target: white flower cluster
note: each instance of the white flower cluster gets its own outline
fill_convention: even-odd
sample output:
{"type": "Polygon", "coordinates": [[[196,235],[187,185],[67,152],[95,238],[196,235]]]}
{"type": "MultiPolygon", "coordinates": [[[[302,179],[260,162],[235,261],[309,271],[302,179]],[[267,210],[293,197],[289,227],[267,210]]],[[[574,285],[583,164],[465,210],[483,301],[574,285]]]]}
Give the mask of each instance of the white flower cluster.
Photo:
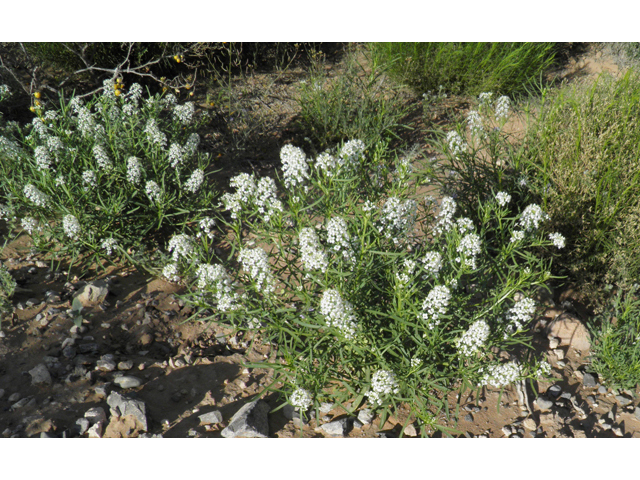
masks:
{"type": "Polygon", "coordinates": [[[4,98],[8,98],[11,92],[9,87],[5,84],[1,84],[3,85],[0,85],[0,101],[6,99],[4,98]]]}
{"type": "Polygon", "coordinates": [[[497,121],[501,121],[506,119],[508,117],[510,108],[510,99],[506,96],[500,96],[496,102],[495,113],[495,117],[497,121]]]}
{"type": "Polygon", "coordinates": [[[492,98],[493,94],[492,92],[484,92],[480,93],[478,99],[481,107],[489,104],[492,98]]]}
{"type": "Polygon", "coordinates": [[[10,208],[3,204],[0,204],[0,220],[4,220],[8,221],[12,218],[11,217],[12,212],[10,208]]]}
{"type": "Polygon", "coordinates": [[[294,188],[303,184],[310,176],[308,163],[305,155],[302,149],[290,145],[286,145],[282,147],[280,154],[285,182],[285,186],[288,188],[294,188]]]}
{"type": "Polygon", "coordinates": [[[525,236],[525,232],[520,230],[514,230],[510,239],[510,243],[514,243],[523,240],[525,236]]]}
{"type": "Polygon", "coordinates": [[[448,132],[446,140],[447,140],[448,146],[453,156],[457,158],[460,153],[465,153],[468,147],[460,135],[455,131],[448,132]]]}
{"type": "Polygon", "coordinates": [[[46,195],[31,184],[27,184],[24,188],[23,192],[26,197],[35,204],[40,207],[46,207],[48,203],[48,196],[46,195]]]}
{"type": "Polygon", "coordinates": [[[457,219],[456,223],[458,228],[458,231],[462,234],[466,233],[467,231],[471,231],[475,228],[474,227],[472,220],[468,218],[465,217],[457,219]]]}
{"type": "Polygon", "coordinates": [[[410,363],[411,368],[416,368],[420,366],[423,362],[423,360],[419,358],[414,358],[411,358],[410,363]]]}
{"type": "Polygon", "coordinates": [[[198,289],[203,290],[213,288],[216,297],[218,311],[227,312],[240,308],[237,303],[238,295],[234,293],[232,281],[225,268],[221,265],[214,265],[204,264],[199,266],[196,274],[198,289]]]}
{"type": "Polygon", "coordinates": [[[196,169],[184,185],[185,190],[192,193],[196,193],[202,184],[204,180],[204,171],[201,169],[196,169]]]}
{"type": "Polygon", "coordinates": [[[356,259],[350,236],[348,230],[348,225],[344,219],[337,217],[332,217],[327,224],[327,242],[332,245],[332,249],[337,253],[342,253],[343,258],[350,263],[355,263],[356,259]]]}
{"type": "Polygon", "coordinates": [[[399,159],[397,163],[396,162],[396,167],[394,173],[394,177],[398,182],[402,182],[408,179],[410,174],[413,172],[413,166],[411,162],[410,158],[406,157],[405,158],[399,159]]]}
{"type": "Polygon", "coordinates": [[[484,386],[491,385],[498,388],[508,385],[518,380],[521,374],[521,369],[519,365],[513,362],[497,365],[491,365],[486,368],[482,367],[478,372],[484,375],[477,386],[484,386]]]}
{"type": "Polygon", "coordinates": [[[549,233],[549,238],[558,249],[560,249],[564,248],[566,244],[566,240],[565,237],[558,233],[551,233],[550,235],[549,233]]]}
{"type": "Polygon", "coordinates": [[[316,157],[315,165],[316,169],[323,171],[326,176],[331,177],[335,175],[337,169],[340,165],[339,160],[328,152],[324,152],[316,157]]]}
{"type": "Polygon", "coordinates": [[[142,174],[142,166],[140,161],[138,158],[131,156],[127,161],[127,181],[133,184],[136,184],[140,182],[142,174]]]}
{"type": "Polygon", "coordinates": [[[293,406],[299,409],[303,412],[307,410],[313,405],[312,395],[307,391],[301,388],[298,388],[291,394],[289,402],[293,406]]]}
{"type": "Polygon", "coordinates": [[[547,220],[550,217],[542,211],[541,207],[536,204],[532,204],[527,206],[523,212],[519,221],[519,225],[523,227],[527,231],[533,230],[538,228],[540,222],[547,220]]]}
{"type": "Polygon", "coordinates": [[[150,200],[154,203],[159,203],[162,198],[162,193],[161,189],[158,184],[154,181],[147,181],[145,186],[145,190],[146,194],[150,200]]]}
{"type": "Polygon", "coordinates": [[[399,282],[404,285],[408,284],[410,281],[412,276],[415,271],[417,264],[414,260],[409,259],[405,259],[403,263],[404,263],[404,271],[401,273],[396,273],[396,277],[399,282]]]}
{"type": "Polygon", "coordinates": [[[417,204],[413,199],[408,199],[402,202],[396,197],[389,197],[383,206],[380,221],[378,227],[378,231],[384,234],[385,238],[393,240],[394,244],[398,244],[401,238],[406,236],[413,230],[415,222],[417,210],[417,204]]]}
{"type": "Polygon", "coordinates": [[[483,320],[478,320],[472,324],[470,328],[464,333],[457,343],[457,347],[460,354],[464,356],[470,356],[482,347],[486,341],[490,333],[489,325],[483,320]]]}
{"type": "Polygon", "coordinates": [[[178,262],[181,256],[183,257],[187,257],[193,252],[194,248],[193,239],[189,236],[185,234],[175,234],[169,241],[167,251],[171,253],[172,251],[172,257],[174,262],[178,262]]]}
{"type": "Polygon", "coordinates": [[[167,138],[165,134],[161,132],[159,128],[156,123],[155,119],[149,119],[143,132],[147,134],[147,138],[150,143],[155,144],[161,147],[165,147],[167,142],[167,138]]]}
{"type": "Polygon", "coordinates": [[[110,256],[113,252],[117,246],[117,241],[113,238],[107,238],[103,240],[101,244],[101,248],[105,249],[108,256],[110,256]]]}
{"type": "Polygon", "coordinates": [[[256,283],[256,288],[266,294],[272,293],[275,289],[275,279],[270,269],[267,252],[260,248],[256,248],[254,249],[245,249],[241,250],[238,257],[242,264],[244,269],[249,271],[250,275],[256,283]]]}
{"type": "Polygon", "coordinates": [[[475,136],[483,136],[484,132],[484,128],[481,117],[478,111],[473,110],[468,113],[467,118],[467,122],[472,135],[475,136]]]}
{"type": "Polygon", "coordinates": [[[457,206],[455,201],[452,197],[446,196],[442,200],[439,213],[437,216],[437,221],[434,229],[437,234],[449,231],[453,225],[453,217],[455,213],[457,206]]]}
{"type": "Polygon", "coordinates": [[[24,217],[21,221],[22,228],[27,231],[28,235],[32,235],[34,231],[39,232],[41,229],[38,224],[37,220],[31,217],[24,217]]]}
{"type": "Polygon", "coordinates": [[[182,147],[178,144],[174,143],[170,145],[168,157],[169,157],[171,167],[175,169],[179,166],[181,166],[184,160],[183,151],[182,147]]]}
{"type": "Polygon", "coordinates": [[[48,135],[45,140],[46,142],[46,148],[48,149],[49,153],[57,157],[57,156],[64,148],[63,144],[59,137],[48,135]]]}
{"type": "Polygon", "coordinates": [[[366,394],[373,407],[381,406],[383,401],[384,396],[391,394],[397,394],[399,391],[399,387],[394,373],[386,370],[378,370],[372,377],[371,386],[371,390],[366,394]]]}
{"type": "Polygon", "coordinates": [[[425,299],[422,306],[423,312],[421,315],[422,319],[426,321],[429,328],[432,329],[440,323],[439,317],[445,314],[451,297],[451,292],[448,287],[442,285],[438,285],[431,290],[425,299]]]}
{"type": "Polygon", "coordinates": [[[210,239],[214,239],[215,233],[211,230],[216,224],[215,220],[209,217],[206,217],[199,221],[199,225],[201,232],[196,233],[196,237],[199,238],[201,237],[203,233],[210,239]]]}
{"type": "Polygon", "coordinates": [[[178,283],[180,280],[179,272],[177,264],[173,263],[167,265],[163,268],[162,275],[170,282],[174,283],[178,283]]]}
{"type": "Polygon", "coordinates": [[[443,265],[442,260],[441,254],[437,252],[431,251],[432,252],[427,252],[421,261],[424,263],[424,268],[428,275],[437,276],[443,265]]]}
{"type": "Polygon", "coordinates": [[[82,229],[80,224],[78,220],[74,215],[68,214],[63,217],[63,229],[65,233],[70,239],[74,240],[78,240],[80,234],[82,229]]]}
{"type": "Polygon", "coordinates": [[[187,140],[182,150],[184,156],[190,157],[195,154],[199,145],[200,141],[200,136],[196,133],[192,133],[187,140]]]}
{"type": "Polygon", "coordinates": [[[328,320],[327,324],[340,330],[346,339],[353,339],[357,328],[356,317],[354,313],[352,304],[342,298],[337,290],[333,289],[329,289],[324,292],[320,305],[320,311],[328,320]]]}
{"type": "Polygon", "coordinates": [[[306,227],[301,230],[299,237],[299,243],[302,262],[307,270],[319,270],[325,274],[328,263],[326,252],[324,251],[314,228],[306,227]]]}
{"type": "Polygon", "coordinates": [[[83,181],[87,186],[84,188],[86,189],[90,187],[95,187],[97,184],[97,178],[96,173],[92,170],[87,170],[83,172],[82,177],[83,181]]]}
{"type": "Polygon", "coordinates": [[[99,168],[106,171],[111,169],[113,167],[112,163],[107,154],[104,150],[102,146],[98,145],[95,145],[92,151],[97,163],[99,168]]]}
{"type": "Polygon", "coordinates": [[[187,102],[182,105],[175,105],[173,109],[173,118],[178,121],[184,125],[188,125],[192,122],[195,110],[195,105],[191,102],[187,102]]]}
{"type": "Polygon", "coordinates": [[[506,329],[507,334],[522,329],[526,323],[532,320],[536,307],[534,300],[524,297],[515,302],[514,306],[506,313],[506,319],[509,323],[506,329]]]}
{"type": "Polygon", "coordinates": [[[551,365],[546,361],[541,361],[536,372],[536,377],[546,376],[550,374],[551,372],[551,365]]]}
{"type": "Polygon", "coordinates": [[[257,207],[259,213],[264,215],[264,221],[269,222],[272,216],[279,212],[283,211],[282,203],[277,198],[277,189],[274,180],[269,177],[262,177],[256,186],[255,177],[246,173],[242,173],[231,179],[230,186],[236,188],[236,194],[225,193],[221,198],[226,210],[230,210],[232,219],[237,219],[244,207],[257,207]]]}
{"type": "Polygon", "coordinates": [[[344,144],[340,151],[340,157],[345,160],[346,163],[355,163],[359,161],[363,155],[365,150],[365,146],[364,142],[358,139],[354,139],[349,141],[344,144]]]}
{"type": "Polygon", "coordinates": [[[502,191],[496,194],[496,200],[500,207],[505,207],[511,200],[511,195],[506,192],[502,191]]]}
{"type": "Polygon", "coordinates": [[[56,187],[61,187],[66,185],[66,178],[62,175],[58,175],[60,176],[56,177],[55,182],[56,187]]]}
{"type": "Polygon", "coordinates": [[[36,166],[39,171],[47,170],[50,169],[51,163],[51,159],[47,150],[44,146],[39,146],[34,149],[34,157],[36,162],[36,166]]]}
{"type": "Polygon", "coordinates": [[[464,236],[456,250],[456,251],[463,256],[455,258],[456,261],[473,269],[477,269],[476,261],[476,257],[481,251],[481,242],[480,238],[477,234],[471,233],[464,236]]]}

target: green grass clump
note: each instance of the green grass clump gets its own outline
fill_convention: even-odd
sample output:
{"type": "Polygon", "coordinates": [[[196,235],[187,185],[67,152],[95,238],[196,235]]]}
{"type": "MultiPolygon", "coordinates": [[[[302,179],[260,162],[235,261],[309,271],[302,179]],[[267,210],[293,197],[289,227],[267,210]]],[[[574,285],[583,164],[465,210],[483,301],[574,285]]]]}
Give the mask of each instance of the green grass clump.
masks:
{"type": "Polygon", "coordinates": [[[358,137],[368,145],[393,138],[401,127],[400,122],[407,112],[398,89],[385,82],[385,70],[376,64],[367,69],[363,63],[351,56],[346,59],[345,71],[331,78],[321,64],[316,64],[313,68],[309,79],[301,85],[298,101],[300,108],[300,123],[317,148],[324,149],[334,144],[358,137]]]}
{"type": "Polygon", "coordinates": [[[636,294],[637,288],[633,288],[624,294],[622,289],[608,306],[603,313],[594,318],[590,326],[593,337],[591,367],[600,377],[602,381],[613,388],[626,389],[633,389],[640,381],[640,346],[637,342],[640,338],[640,302],[636,294]]]}
{"type": "Polygon", "coordinates": [[[606,282],[628,287],[637,280],[640,269],[640,126],[637,120],[640,115],[640,76],[630,70],[624,77],[617,79],[602,75],[595,82],[566,87],[545,95],[528,128],[525,152],[522,156],[522,164],[530,174],[532,191],[540,198],[556,229],[567,237],[568,249],[564,258],[564,265],[577,281],[596,287],[606,282]]]}
{"type": "Polygon", "coordinates": [[[509,43],[487,42],[474,43],[462,42],[386,42],[370,44],[375,61],[390,64],[390,73],[400,81],[410,86],[421,93],[438,90],[439,86],[443,86],[445,91],[452,94],[462,94],[477,95],[482,92],[490,91],[510,95],[524,92],[527,87],[539,79],[553,62],[555,50],[555,43],[509,43]]]}

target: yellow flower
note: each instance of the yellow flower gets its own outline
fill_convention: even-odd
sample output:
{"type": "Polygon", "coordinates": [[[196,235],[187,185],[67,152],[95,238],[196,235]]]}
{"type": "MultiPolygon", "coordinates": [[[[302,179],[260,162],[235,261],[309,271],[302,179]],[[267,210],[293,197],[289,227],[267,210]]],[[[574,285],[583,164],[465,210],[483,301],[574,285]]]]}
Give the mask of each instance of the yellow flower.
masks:
{"type": "Polygon", "coordinates": [[[163,93],[167,91],[167,87],[163,87],[162,92],[163,90],[163,93]]]}
{"type": "Polygon", "coordinates": [[[119,96],[121,94],[121,90],[120,89],[116,89],[114,93],[115,93],[116,96],[119,96]]]}
{"type": "Polygon", "coordinates": [[[194,96],[194,92],[190,92],[189,96],[190,95],[192,98],[194,96]]]}
{"type": "Polygon", "coordinates": [[[189,90],[191,87],[191,85],[190,84],[186,84],[185,87],[185,89],[189,90]]]}
{"type": "Polygon", "coordinates": [[[38,91],[34,93],[34,97],[37,99],[40,99],[41,97],[41,92],[38,92],[38,91]]]}
{"type": "Polygon", "coordinates": [[[30,109],[31,112],[35,112],[35,107],[33,106],[31,106],[30,109]]]}
{"type": "Polygon", "coordinates": [[[35,102],[35,104],[38,108],[41,104],[37,99],[35,102]]]}

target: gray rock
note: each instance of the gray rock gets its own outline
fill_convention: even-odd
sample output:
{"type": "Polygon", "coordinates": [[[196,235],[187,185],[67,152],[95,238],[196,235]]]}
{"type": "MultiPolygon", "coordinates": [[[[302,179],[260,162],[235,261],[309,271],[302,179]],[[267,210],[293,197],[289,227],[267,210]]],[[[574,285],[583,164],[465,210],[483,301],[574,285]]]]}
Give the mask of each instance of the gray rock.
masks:
{"type": "Polygon", "coordinates": [[[101,358],[101,359],[97,361],[96,366],[97,369],[108,372],[114,371],[116,369],[116,365],[115,361],[108,359],[101,358]]]}
{"type": "Polygon", "coordinates": [[[587,388],[593,388],[597,386],[597,380],[595,375],[590,373],[584,373],[583,376],[583,386],[587,388]]]}
{"type": "Polygon", "coordinates": [[[50,374],[45,364],[41,363],[29,371],[32,378],[32,385],[37,385],[44,384],[51,385],[52,379],[50,374]]]}
{"type": "Polygon", "coordinates": [[[536,400],[536,402],[540,410],[544,411],[549,410],[551,409],[553,405],[553,401],[549,400],[546,396],[539,396],[536,400]]]}
{"type": "Polygon", "coordinates": [[[635,417],[640,421],[640,407],[636,407],[634,413],[635,417]]]}
{"type": "Polygon", "coordinates": [[[341,419],[330,422],[323,424],[320,428],[329,435],[333,435],[337,436],[339,435],[343,436],[347,433],[348,429],[348,418],[343,418],[341,419]]]}
{"type": "Polygon", "coordinates": [[[88,353],[92,352],[95,353],[97,352],[99,347],[96,343],[87,343],[85,344],[81,344],[77,347],[79,352],[82,353],[88,353]]]}
{"type": "Polygon", "coordinates": [[[626,406],[632,403],[634,401],[633,400],[625,396],[621,395],[616,395],[615,397],[618,402],[619,402],[622,407],[626,406]]]}
{"type": "Polygon", "coordinates": [[[76,349],[72,346],[67,346],[63,348],[63,356],[69,359],[73,359],[76,355],[76,349]]]}
{"type": "Polygon", "coordinates": [[[221,423],[223,420],[222,413],[218,410],[216,410],[199,416],[200,424],[205,425],[221,423]]]}
{"type": "Polygon", "coordinates": [[[404,436],[412,437],[416,437],[417,436],[417,432],[415,427],[413,424],[409,424],[404,428],[403,433],[404,436]]]}
{"type": "Polygon", "coordinates": [[[282,411],[284,416],[289,420],[293,420],[295,415],[295,409],[296,408],[291,405],[288,404],[283,407],[282,411]]]}
{"type": "Polygon", "coordinates": [[[357,429],[361,429],[364,425],[360,420],[356,419],[355,419],[353,423],[353,428],[357,429]]]}
{"type": "Polygon", "coordinates": [[[84,435],[90,427],[90,423],[88,419],[84,418],[81,418],[76,421],[76,425],[78,425],[79,431],[79,435],[84,435]]]}
{"type": "Polygon", "coordinates": [[[470,413],[466,415],[465,414],[464,420],[469,422],[473,422],[474,419],[472,414],[470,413]]]}
{"type": "Polygon", "coordinates": [[[92,425],[100,421],[104,423],[108,422],[105,410],[101,407],[94,407],[85,412],[84,416],[92,425]]]}
{"type": "Polygon", "coordinates": [[[247,404],[240,409],[232,418],[229,425],[220,434],[226,438],[242,437],[263,438],[267,438],[269,431],[268,418],[269,406],[262,399],[254,402],[247,404]]]}
{"type": "Polygon", "coordinates": [[[106,282],[99,280],[87,284],[78,290],[78,291],[73,297],[78,299],[84,307],[96,305],[102,303],[106,298],[109,293],[106,282]]]}
{"type": "Polygon", "coordinates": [[[94,390],[96,395],[103,397],[107,397],[110,392],[111,383],[109,382],[103,385],[99,386],[96,386],[94,390]]]}
{"type": "Polygon", "coordinates": [[[98,422],[93,425],[87,430],[88,436],[90,438],[102,438],[103,430],[103,422],[98,422]]]}
{"type": "Polygon", "coordinates": [[[551,398],[555,399],[559,397],[562,391],[560,386],[556,385],[552,385],[547,391],[547,393],[551,398]]]}
{"type": "Polygon", "coordinates": [[[148,430],[148,422],[146,412],[146,405],[142,400],[132,399],[120,394],[117,392],[112,392],[107,399],[107,404],[113,409],[118,409],[122,416],[132,415],[141,423],[143,432],[148,430]]]}
{"type": "Polygon", "coordinates": [[[596,398],[593,396],[591,395],[586,397],[586,400],[588,404],[592,405],[596,403],[596,398]]]}
{"type": "Polygon", "coordinates": [[[372,423],[372,422],[375,417],[375,416],[371,410],[366,408],[361,410],[360,410],[357,417],[360,422],[365,425],[368,424],[372,423]]]}
{"type": "Polygon", "coordinates": [[[118,370],[124,371],[131,370],[133,367],[133,361],[131,360],[127,360],[119,362],[117,366],[118,370]]]}
{"type": "Polygon", "coordinates": [[[321,404],[319,410],[321,413],[326,414],[330,412],[333,409],[334,405],[333,403],[327,403],[325,402],[321,404]]]}
{"type": "Polygon", "coordinates": [[[33,298],[29,298],[26,302],[26,306],[29,307],[36,306],[34,305],[38,305],[42,302],[40,300],[33,298]]]}
{"type": "Polygon", "coordinates": [[[598,387],[598,393],[603,395],[607,393],[607,388],[601,385],[601,386],[598,387]]]}
{"type": "Polygon", "coordinates": [[[134,388],[138,387],[142,384],[142,380],[136,377],[128,375],[122,375],[122,376],[115,378],[113,382],[121,388],[123,389],[134,388]]]}
{"type": "Polygon", "coordinates": [[[21,397],[20,393],[16,392],[17,393],[12,394],[8,397],[8,401],[10,402],[14,402],[18,401],[21,397]]]}
{"type": "Polygon", "coordinates": [[[2,399],[4,397],[5,391],[4,389],[0,389],[0,399],[2,399]]]}

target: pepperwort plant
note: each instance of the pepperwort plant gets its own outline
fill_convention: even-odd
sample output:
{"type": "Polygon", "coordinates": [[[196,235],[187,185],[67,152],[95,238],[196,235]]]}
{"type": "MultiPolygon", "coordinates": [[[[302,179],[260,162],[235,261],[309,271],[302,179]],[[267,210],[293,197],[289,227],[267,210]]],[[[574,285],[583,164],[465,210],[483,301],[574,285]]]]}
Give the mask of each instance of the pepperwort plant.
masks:
{"type": "Polygon", "coordinates": [[[133,83],[127,91],[121,82],[106,81],[103,93],[84,101],[74,96],[68,103],[62,98],[58,109],[39,105],[31,124],[10,138],[0,134],[1,178],[0,185],[3,195],[18,209],[22,228],[33,237],[38,247],[71,254],[90,253],[94,258],[119,256],[129,257],[127,251],[146,239],[157,240],[159,234],[183,229],[186,224],[202,221],[211,210],[216,196],[215,191],[205,186],[210,159],[198,150],[200,139],[196,131],[206,119],[195,111],[193,103],[180,104],[174,95],[144,95],[141,85],[133,83]]]}
{"type": "Polygon", "coordinates": [[[529,324],[535,313],[534,290],[550,278],[549,265],[532,254],[533,249],[560,243],[543,235],[544,213],[533,207],[523,213],[513,210],[509,192],[499,192],[478,206],[478,216],[487,220],[479,223],[461,215],[455,199],[447,195],[438,202],[418,193],[417,173],[407,158],[392,158],[383,147],[368,147],[357,139],[310,159],[300,148],[288,145],[281,148],[282,179],[241,174],[231,179],[232,192],[221,197],[229,228],[230,256],[224,265],[204,256],[179,263],[173,273],[194,285],[188,301],[214,313],[209,319],[260,335],[278,349],[278,359],[268,365],[276,371],[275,384],[304,416],[325,401],[337,402],[350,412],[365,403],[381,412],[381,422],[404,401],[423,425],[435,425],[438,410],[445,407],[443,394],[455,388],[501,387],[526,378],[534,379],[549,370],[528,354],[529,324]]]}

